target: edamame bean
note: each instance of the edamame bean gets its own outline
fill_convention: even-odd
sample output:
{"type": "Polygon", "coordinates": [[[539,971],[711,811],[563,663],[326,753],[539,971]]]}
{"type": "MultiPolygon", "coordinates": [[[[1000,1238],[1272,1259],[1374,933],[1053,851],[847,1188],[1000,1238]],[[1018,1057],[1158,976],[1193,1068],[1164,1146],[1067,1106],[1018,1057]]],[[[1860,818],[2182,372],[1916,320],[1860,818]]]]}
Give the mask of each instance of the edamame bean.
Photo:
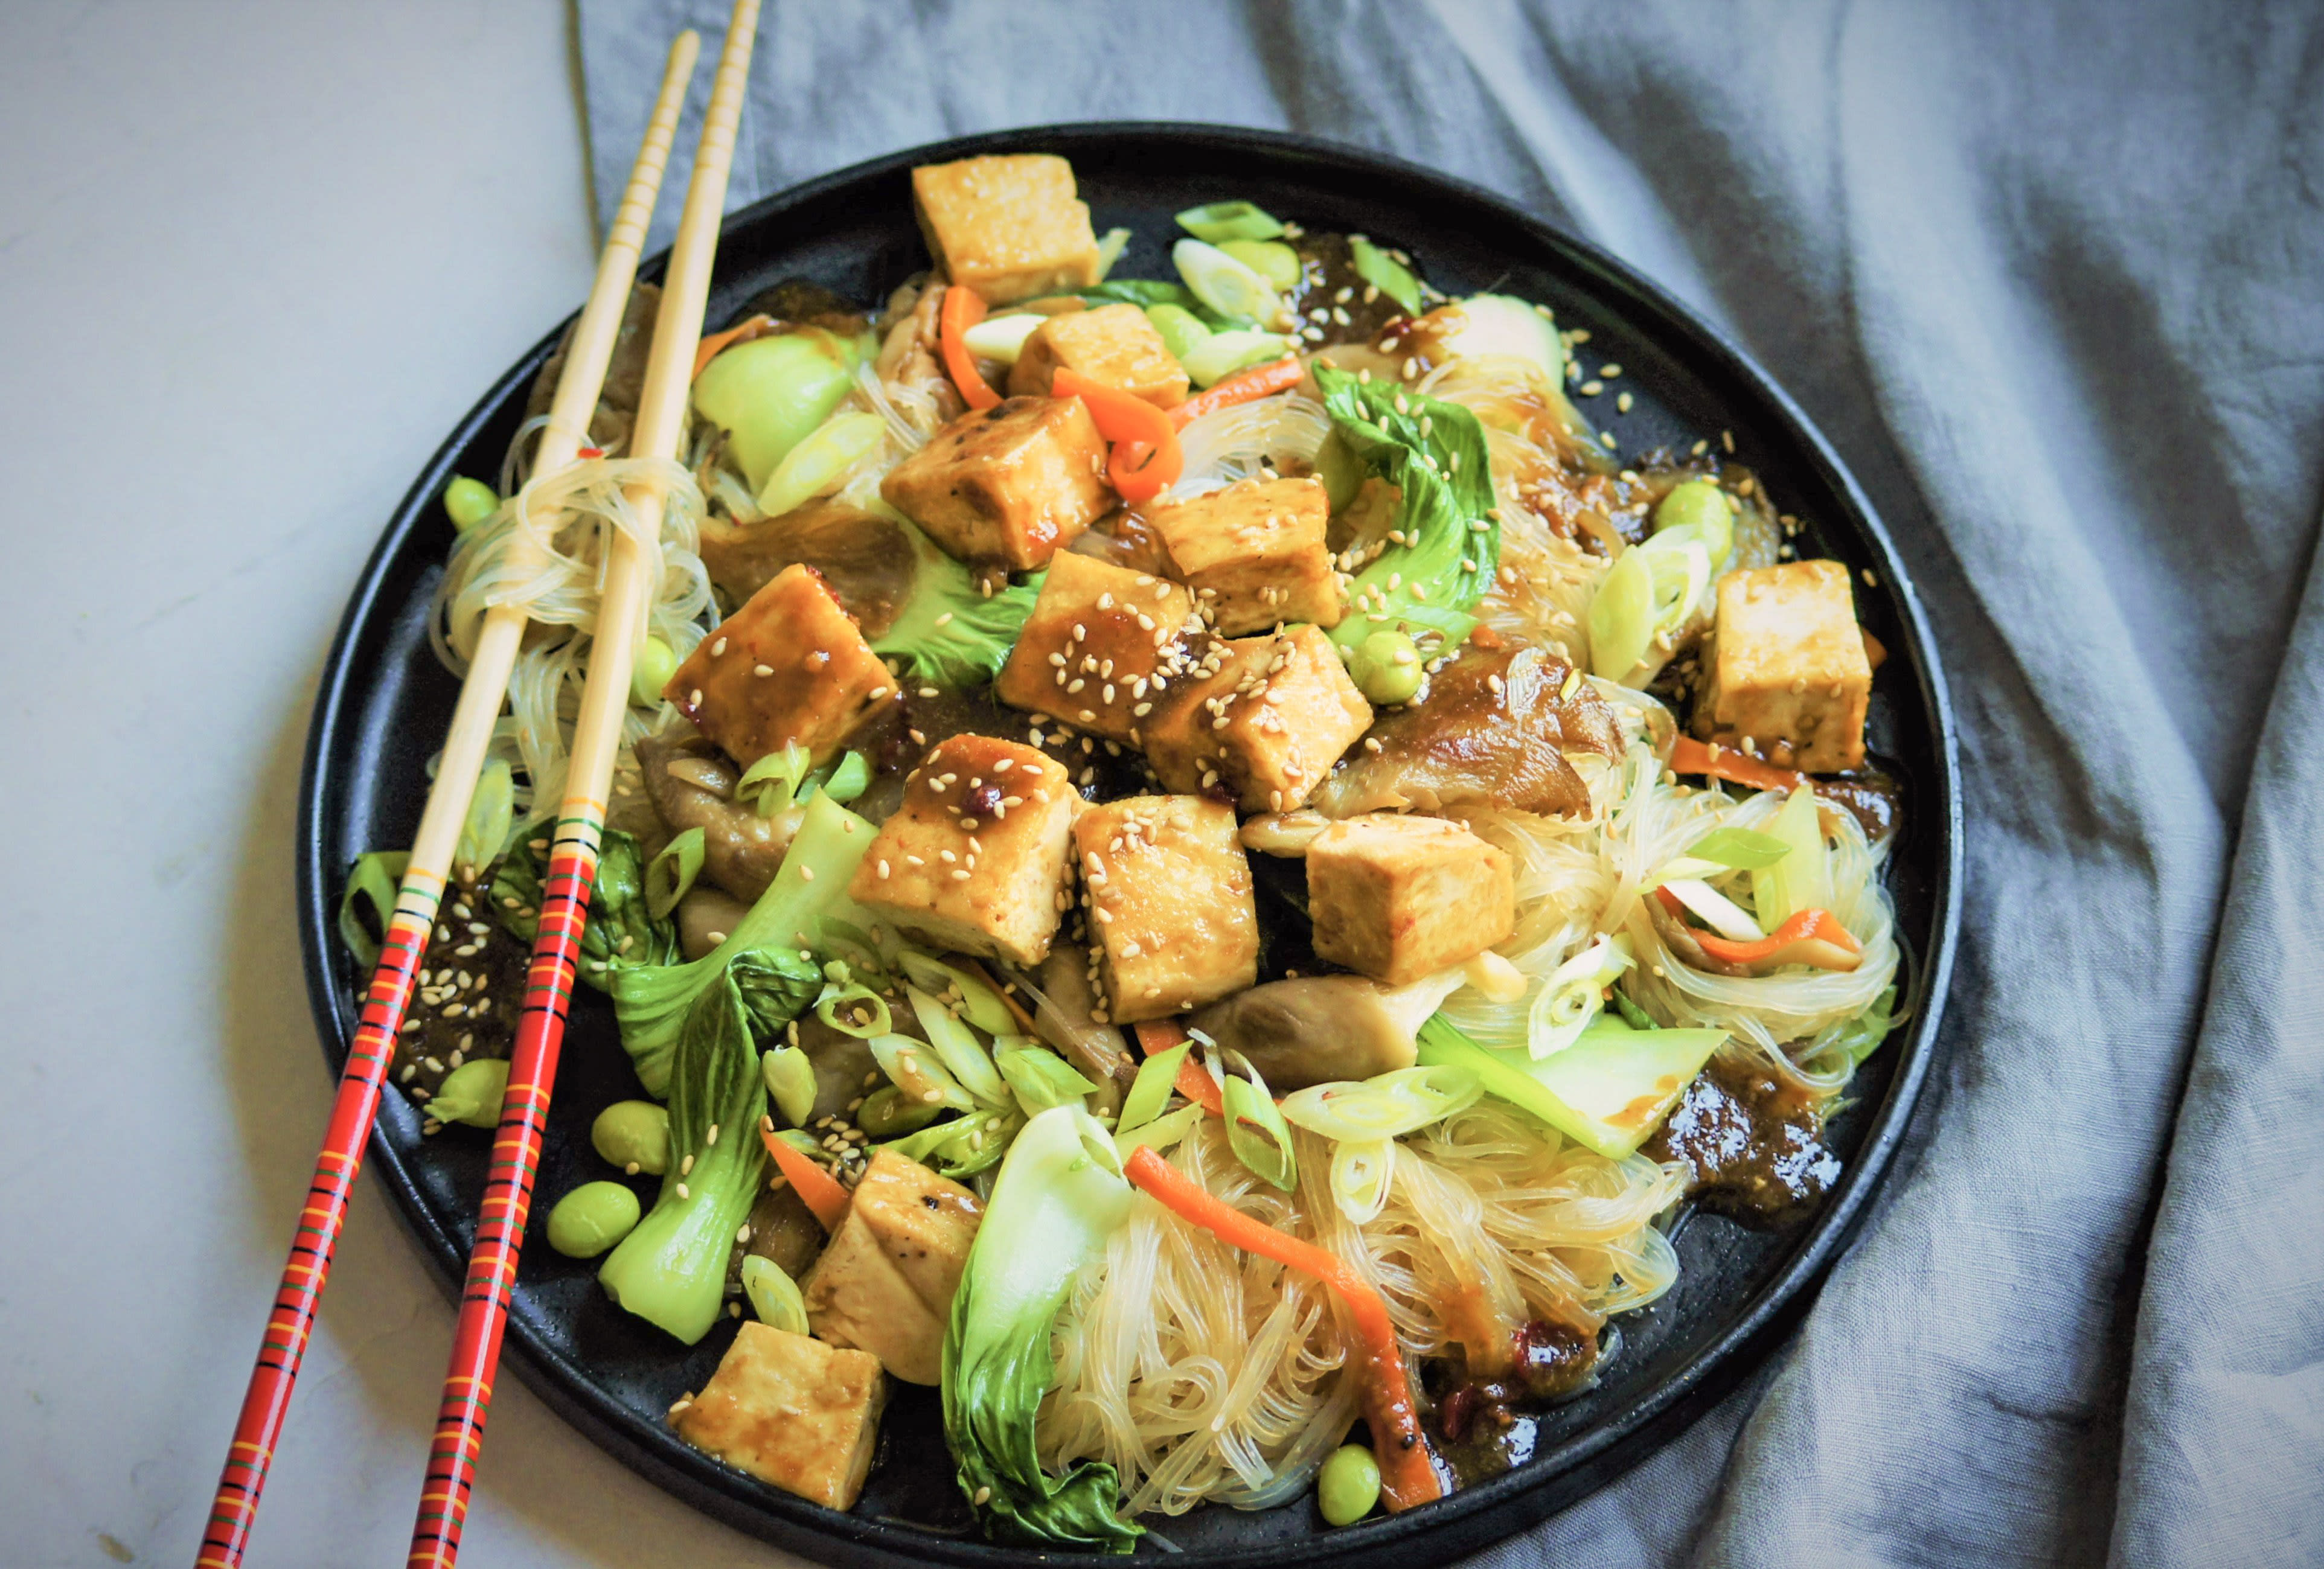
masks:
{"type": "Polygon", "coordinates": [[[1369,635],[1358,648],[1350,671],[1367,700],[1378,706],[1391,706],[1410,701],[1419,689],[1424,670],[1417,646],[1412,638],[1401,632],[1383,632],[1369,635]]]}
{"type": "Polygon", "coordinates": [[[650,707],[659,706],[663,700],[663,689],[676,672],[679,662],[672,647],[657,635],[649,634],[638,647],[633,661],[632,678],[632,694],[634,703],[650,707]]]}
{"type": "Polygon", "coordinates": [[[509,1072],[506,1060],[480,1058],[464,1063],[448,1074],[427,1105],[429,1114],[441,1123],[458,1122],[479,1128],[492,1128],[497,1125],[509,1072]]]}
{"type": "Polygon", "coordinates": [[[854,1115],[857,1126],[872,1138],[892,1138],[915,1131],[931,1122],[941,1107],[908,1101],[894,1084],[882,1086],[866,1098],[854,1115]]]}
{"type": "Polygon", "coordinates": [[[501,498],[492,486],[472,477],[457,476],[448,484],[441,498],[447,513],[457,531],[464,532],[492,517],[501,505],[501,498]]]}
{"type": "Polygon", "coordinates": [[[637,1195],[623,1184],[602,1180],[585,1184],[567,1194],[551,1210],[548,1222],[549,1243],[561,1254],[576,1259],[595,1258],[613,1247],[637,1225],[642,1211],[637,1195]]]}
{"type": "Polygon", "coordinates": [[[659,1176],[669,1170],[669,1120],[666,1108],[650,1101],[630,1100],[615,1103],[600,1112],[591,1127],[591,1142],[600,1157],[629,1174],[659,1176]]]}
{"type": "Polygon", "coordinates": [[[1178,305],[1159,303],[1145,307],[1145,313],[1173,357],[1182,360],[1198,346],[1212,336],[1210,328],[1192,312],[1178,305]]]}
{"type": "Polygon", "coordinates": [[[1653,527],[1656,533],[1671,528],[1692,527],[1698,531],[1714,565],[1725,558],[1732,546],[1732,505],[1725,493],[1712,482],[1699,479],[1682,482],[1665,494],[1653,510],[1653,527]]]}
{"type": "Polygon", "coordinates": [[[1317,1476],[1316,1490],[1319,1509],[1327,1523],[1336,1527],[1360,1521],[1376,1506],[1380,1490],[1380,1472],[1372,1452],[1362,1444],[1344,1444],[1325,1461],[1317,1476]]]}
{"type": "Polygon", "coordinates": [[[1277,290],[1288,291],[1296,288],[1301,281],[1302,265],[1297,254],[1291,245],[1277,240],[1238,240],[1222,242],[1218,248],[1258,272],[1277,290]]]}

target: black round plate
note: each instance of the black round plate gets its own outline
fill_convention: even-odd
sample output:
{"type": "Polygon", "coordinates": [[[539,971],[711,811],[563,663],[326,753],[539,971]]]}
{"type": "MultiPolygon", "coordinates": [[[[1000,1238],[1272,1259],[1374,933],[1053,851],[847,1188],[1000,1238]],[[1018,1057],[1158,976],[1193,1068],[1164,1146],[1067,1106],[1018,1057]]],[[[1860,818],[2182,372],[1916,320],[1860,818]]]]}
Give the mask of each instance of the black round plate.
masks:
{"type": "MultiPolygon", "coordinates": [[[[1314,229],[1360,232],[1411,250],[1429,281],[1452,294],[1495,287],[1552,305],[1562,326],[1590,328],[1591,358],[1619,361],[1636,405],[1622,416],[1591,404],[1628,453],[1733,435],[1735,452],[1807,526],[1800,553],[1836,557],[1859,574],[1858,613],[1893,655],[1876,681],[1871,743],[1906,780],[1905,825],[1890,872],[1916,1013],[1857,1079],[1856,1107],[1833,1129],[1848,1173],[1810,1224],[1783,1236],[1756,1233],[1704,1214],[1680,1230],[1681,1281],[1654,1307],[1621,1319],[1622,1346],[1596,1388],[1543,1423],[1534,1457],[1505,1476],[1419,1510],[1330,1533],[1329,1553],[1345,1565],[1444,1561],[1520,1530],[1636,1464],[1723,1394],[1795,1321],[1886,1168],[1928,1070],[1953,950],[1960,879],[1960,807],[1950,706],[1931,637],[1904,568],[1858,487],[1774,381],[1680,305],[1612,258],[1488,193],[1411,164],[1309,139],[1238,129],[1135,123],[1014,131],[902,152],[814,180],[731,217],[724,229],[708,318],[721,324],[756,290],[801,275],[869,306],[927,262],[910,212],[912,165],[984,152],[1047,151],[1070,157],[1099,230],[1125,225],[1136,235],[1118,275],[1167,278],[1173,213],[1203,201],[1241,197],[1314,229]]],[[[994,1547],[977,1538],[942,1443],[934,1391],[902,1386],[886,1417],[878,1467],[855,1512],[831,1513],[707,1459],[669,1434],[663,1414],[680,1392],[702,1387],[732,1335],[724,1325],[689,1351],[612,1306],[589,1266],[554,1254],[535,1225],[522,1256],[505,1349],[517,1372],[555,1408],[622,1462],[687,1501],[747,1531],[825,1562],[853,1565],[1051,1564],[1058,1556],[994,1547]]],[[[409,844],[456,687],[429,652],[425,617],[452,534],[436,499],[451,474],[493,475],[555,331],[490,390],[428,464],[395,512],[352,598],[323,679],[304,767],[300,854],[301,929],[311,1001],[331,1067],[344,1066],[362,982],[334,937],[335,900],[358,853],[409,844]]],[[[386,1095],[370,1158],[454,1293],[472,1240],[490,1135],[463,1129],[425,1140],[413,1106],[386,1095]]],[[[539,1184],[544,1196],[604,1174],[586,1131],[602,1106],[637,1092],[603,1000],[585,992],[573,1011],[539,1184]]],[[[1314,1509],[1304,1500],[1260,1514],[1210,1509],[1160,1525],[1191,1566],[1302,1563],[1322,1547],[1314,1509]]]]}

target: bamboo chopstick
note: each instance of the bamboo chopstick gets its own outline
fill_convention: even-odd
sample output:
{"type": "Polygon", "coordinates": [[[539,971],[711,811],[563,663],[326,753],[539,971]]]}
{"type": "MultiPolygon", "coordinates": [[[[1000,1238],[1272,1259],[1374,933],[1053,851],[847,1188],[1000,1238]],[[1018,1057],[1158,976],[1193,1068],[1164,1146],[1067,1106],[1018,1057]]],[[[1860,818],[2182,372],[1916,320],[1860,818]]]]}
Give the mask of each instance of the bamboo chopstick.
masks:
{"type": "MultiPolygon", "coordinates": [[[[650,588],[638,547],[627,532],[613,534],[566,785],[551,846],[509,1077],[408,1562],[415,1569],[448,1569],[456,1559],[493,1388],[594,879],[605,811],[650,588]]],[[[633,457],[674,458],[680,440],[758,20],[759,0],[735,0],[714,82],[685,204],[672,250],[632,436],[633,457]]],[[[667,500],[659,482],[646,482],[627,491],[645,536],[658,533],[667,500]]]]}
{"type": "MultiPolygon", "coordinates": [[[[249,1381],[197,1561],[198,1569],[235,1569],[244,1555],[377,1108],[397,1033],[407,1009],[529,616],[522,605],[501,605],[488,612],[463,685],[346,1062],[276,1297],[249,1381]]],[[[699,36],[688,30],[675,40],[644,140],[571,341],[535,460],[535,473],[552,474],[574,463],[602,391],[699,49],[699,36]]]]}

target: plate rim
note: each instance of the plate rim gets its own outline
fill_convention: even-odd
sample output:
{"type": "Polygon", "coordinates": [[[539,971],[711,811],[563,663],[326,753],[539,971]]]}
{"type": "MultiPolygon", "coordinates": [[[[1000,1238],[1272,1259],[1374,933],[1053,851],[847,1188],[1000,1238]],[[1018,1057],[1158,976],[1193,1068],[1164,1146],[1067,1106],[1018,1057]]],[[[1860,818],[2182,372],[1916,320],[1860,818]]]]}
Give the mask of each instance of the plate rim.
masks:
{"type": "MultiPolygon", "coordinates": [[[[1332,1556],[1351,1564],[1388,1563],[1416,1543],[1462,1554],[1514,1535],[1587,1496],[1656,1452],[1736,1387],[1803,1316],[1887,1177],[1933,1065],[1958,943],[1964,846],[1956,717],[1939,650],[1916,586],[1877,508],[1821,431],[1771,374],[1692,308],[1601,246],[1482,186],[1371,148],[1298,133],[1192,121],[1084,121],[984,132],[882,154],[789,186],[724,216],[721,234],[920,162],[992,152],[1058,150],[1125,141],[1252,145],[1434,188],[1446,197],[1487,207],[1628,311],[1637,308],[1776,415],[1849,516],[1831,524],[1859,534],[1886,577],[1886,591],[1908,632],[1907,655],[1934,738],[1936,802],[1914,802],[1941,826],[1941,852],[1930,863],[1931,932],[1913,998],[1915,1011],[1888,1086],[1843,1175],[1791,1258],[1751,1295],[1729,1326],[1608,1420],[1504,1474],[1414,1514],[1379,1518],[1332,1534],[1332,1556]]],[[[503,1352],[524,1383],[592,1443],[688,1506],[791,1551],[830,1551],[846,1564],[944,1563],[983,1565],[1078,1563],[1088,1555],[1007,1547],[912,1525],[834,1512],[780,1493],[701,1456],[698,1469],[667,1452],[680,1441],[662,1431],[643,1441],[639,1418],[512,1315],[503,1352]]],[[[324,1058],[336,1077],[347,1055],[331,947],[335,867],[327,865],[322,780],[351,717],[356,645],[374,618],[396,564],[461,454],[512,394],[530,383],[571,319],[568,315],[503,374],[453,427],[399,502],[355,583],[324,662],[300,766],[296,894],[302,963],[324,1058]]],[[[364,1163],[389,1189],[448,1301],[456,1300],[466,1261],[461,1241],[437,1219],[383,1127],[374,1125],[364,1163]]],[[[1271,1565],[1304,1561],[1317,1550],[1313,1538],[1187,1553],[1189,1564],[1271,1565]]],[[[641,280],[661,275],[666,250],[641,265],[641,280]]]]}

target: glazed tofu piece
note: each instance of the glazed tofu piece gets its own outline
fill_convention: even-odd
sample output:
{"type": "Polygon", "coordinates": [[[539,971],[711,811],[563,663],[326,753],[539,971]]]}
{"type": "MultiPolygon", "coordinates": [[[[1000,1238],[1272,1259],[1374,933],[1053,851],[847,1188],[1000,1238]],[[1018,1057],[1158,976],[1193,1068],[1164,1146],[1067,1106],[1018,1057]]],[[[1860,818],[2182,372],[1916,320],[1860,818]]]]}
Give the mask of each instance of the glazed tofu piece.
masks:
{"type": "Polygon", "coordinates": [[[1459,825],[1439,818],[1377,813],[1336,822],[1308,844],[1306,860],[1309,907],[1317,955],[1392,986],[1404,985],[1465,961],[1510,937],[1515,923],[1513,867],[1508,854],[1459,825]]]}
{"type": "Polygon", "coordinates": [[[1019,571],[1037,569],[1116,503],[1104,478],[1105,446],[1081,399],[1009,398],[987,410],[970,411],[944,427],[921,448],[898,465],[881,482],[881,494],[951,554],[965,561],[999,563],[1019,571]]]}
{"type": "Polygon", "coordinates": [[[800,1286],[812,1327],[819,1340],[871,1352],[895,1378],[931,1387],[940,1382],[942,1347],[953,1298],[982,1217],[982,1204],[968,1189],[891,1150],[875,1150],[839,1227],[800,1286]]]}
{"type": "Polygon", "coordinates": [[[910,934],[953,951],[1033,966],[1047,955],[1068,896],[1070,826],[1083,805],[1062,765],[1026,744],[965,733],[939,743],[907,780],[902,804],[881,828],[850,882],[849,896],[910,934]]]}
{"type": "Polygon", "coordinates": [[[1179,577],[1194,590],[1206,617],[1219,635],[1235,638],[1291,623],[1336,626],[1345,610],[1326,540],[1330,509],[1325,487],[1314,478],[1247,479],[1223,489],[1150,510],[1147,520],[1164,543],[1179,577]]]}
{"type": "Polygon", "coordinates": [[[1694,722],[1699,736],[1807,772],[1833,772],[1861,767],[1871,667],[1854,613],[1848,569],[1837,561],[1806,560],[1729,573],[1719,584],[1716,620],[1694,722]]]}
{"type": "Polygon", "coordinates": [[[881,705],[896,697],[895,679],[815,571],[796,564],[778,574],[723,623],[680,664],[663,694],[709,738],[744,768],[790,743],[804,745],[818,764],[829,760],[881,705]]]}
{"type": "Polygon", "coordinates": [[[1185,637],[1194,616],[1194,597],[1180,585],[1074,552],[1062,552],[1054,558],[1039,595],[997,680],[1000,700],[1015,707],[1042,714],[1101,737],[1139,746],[1146,725],[1171,687],[1193,669],[1185,637]]]}
{"type": "Polygon", "coordinates": [[[952,282],[967,285],[991,306],[1088,287],[1097,281],[1102,265],[1088,207],[1077,198],[1074,175],[1067,160],[1049,153],[981,156],[913,169],[914,208],[929,249],[952,282]]]}
{"type": "Polygon", "coordinates": [[[759,1479],[831,1509],[844,1511],[854,1505],[870,1469],[887,1391],[880,1361],[872,1355],[752,1321],[745,1322],[702,1393],[678,1404],[672,1426],[687,1444],[759,1479]]]}
{"type": "Polygon", "coordinates": [[[1071,311],[1054,316],[1028,337],[1008,380],[1010,393],[1048,395],[1056,369],[1065,366],[1096,382],[1125,391],[1167,410],[1185,400],[1190,383],[1187,373],[1173,355],[1142,309],[1130,303],[1115,303],[1084,311],[1071,311]]]}
{"type": "Polygon", "coordinates": [[[1148,760],[1161,781],[1173,791],[1202,794],[1222,789],[1246,811],[1291,812],[1304,804],[1342,753],[1371,725],[1372,710],[1352,681],[1328,635],[1312,625],[1301,625],[1277,635],[1213,642],[1195,681],[1175,691],[1167,708],[1156,714],[1145,741],[1148,760]]]}
{"type": "Polygon", "coordinates": [[[1137,796],[1092,808],[1074,825],[1075,858],[1085,886],[1099,975],[1112,1023],[1137,1022],[1187,1011],[1250,987],[1256,981],[1259,939],[1253,884],[1231,807],[1200,796],[1137,796]]]}

